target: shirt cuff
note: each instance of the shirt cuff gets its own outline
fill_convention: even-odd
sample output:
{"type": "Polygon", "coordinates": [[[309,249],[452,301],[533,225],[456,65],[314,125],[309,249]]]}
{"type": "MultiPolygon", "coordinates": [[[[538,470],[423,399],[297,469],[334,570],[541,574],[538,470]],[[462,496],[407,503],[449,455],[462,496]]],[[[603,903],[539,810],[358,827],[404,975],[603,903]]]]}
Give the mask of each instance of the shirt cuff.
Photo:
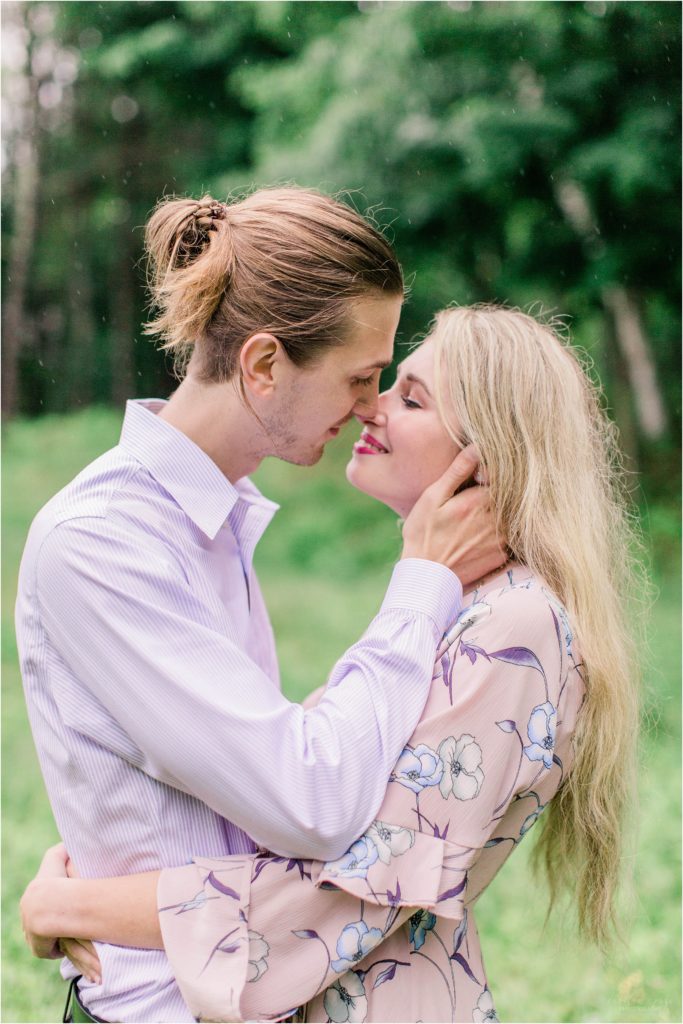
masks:
{"type": "Polygon", "coordinates": [[[419,558],[405,558],[396,564],[387,590],[380,611],[408,610],[414,613],[420,613],[428,615],[435,625],[440,638],[461,609],[463,593],[460,580],[453,572],[442,564],[419,558]]]}

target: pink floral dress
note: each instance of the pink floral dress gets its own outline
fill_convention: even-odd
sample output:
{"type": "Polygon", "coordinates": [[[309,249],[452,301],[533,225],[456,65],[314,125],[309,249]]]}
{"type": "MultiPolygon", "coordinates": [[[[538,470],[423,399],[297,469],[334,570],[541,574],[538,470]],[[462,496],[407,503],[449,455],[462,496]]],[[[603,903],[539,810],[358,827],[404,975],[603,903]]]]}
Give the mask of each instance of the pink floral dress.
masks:
{"type": "Polygon", "coordinates": [[[431,691],[420,722],[393,770],[378,817],[346,853],[331,863],[290,859],[266,853],[217,859],[198,857],[190,865],[161,872],[157,899],[165,947],[184,998],[197,1019],[205,1021],[282,1020],[350,1022],[375,1021],[496,1021],[497,1017],[484,966],[474,914],[476,900],[543,811],[567,774],[572,758],[572,736],[584,691],[580,660],[566,612],[543,582],[518,566],[473,593],[439,647],[431,691]]]}

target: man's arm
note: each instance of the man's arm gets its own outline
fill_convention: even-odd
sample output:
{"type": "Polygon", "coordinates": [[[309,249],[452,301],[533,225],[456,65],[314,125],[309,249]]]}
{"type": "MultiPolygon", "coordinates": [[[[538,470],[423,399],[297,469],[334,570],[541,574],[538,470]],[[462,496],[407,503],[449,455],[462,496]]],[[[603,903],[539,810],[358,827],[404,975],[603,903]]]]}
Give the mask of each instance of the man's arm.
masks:
{"type": "MultiPolygon", "coordinates": [[[[390,771],[416,724],[427,696],[436,646],[461,599],[460,583],[444,565],[411,557],[398,563],[380,612],[364,636],[336,665],[322,701],[310,711],[288,701],[225,631],[187,583],[182,569],[162,541],[136,535],[134,527],[115,526],[99,518],[83,518],[62,523],[45,539],[39,556],[36,597],[49,638],[60,658],[134,741],[144,758],[137,766],[158,780],[194,795],[250,834],[256,842],[281,854],[328,860],[340,854],[371,821],[381,801],[390,771]]],[[[452,473],[440,491],[425,495],[424,536],[420,540],[420,515],[411,525],[411,552],[433,554],[446,563],[458,545],[471,558],[472,535],[492,537],[490,523],[457,523],[446,507],[452,500],[473,503],[468,493],[451,500],[457,475],[452,473]]],[[[107,735],[94,737],[107,746],[107,735]]],[[[473,465],[465,459],[465,476],[473,465]]],[[[72,724],[78,729],[78,707],[72,724]]]]}

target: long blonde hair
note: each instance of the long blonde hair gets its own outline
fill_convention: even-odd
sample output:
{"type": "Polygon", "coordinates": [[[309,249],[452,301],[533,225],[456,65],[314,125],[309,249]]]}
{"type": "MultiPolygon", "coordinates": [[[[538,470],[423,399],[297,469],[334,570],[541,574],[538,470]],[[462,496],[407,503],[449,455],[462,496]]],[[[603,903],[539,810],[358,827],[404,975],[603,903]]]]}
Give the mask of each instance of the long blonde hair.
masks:
{"type": "Polygon", "coordinates": [[[564,886],[576,894],[579,927],[586,936],[605,946],[616,924],[615,897],[625,856],[626,823],[635,804],[639,702],[638,649],[629,610],[641,578],[638,537],[628,500],[614,427],[603,411],[600,393],[573,350],[553,328],[520,311],[497,306],[451,308],[438,314],[429,336],[435,347],[436,387],[440,413],[454,441],[476,443],[490,479],[491,497],[500,528],[514,557],[545,580],[569,612],[581,654],[587,694],[574,731],[575,764],[548,809],[534,856],[535,865],[544,865],[550,885],[550,906],[564,886]]]}

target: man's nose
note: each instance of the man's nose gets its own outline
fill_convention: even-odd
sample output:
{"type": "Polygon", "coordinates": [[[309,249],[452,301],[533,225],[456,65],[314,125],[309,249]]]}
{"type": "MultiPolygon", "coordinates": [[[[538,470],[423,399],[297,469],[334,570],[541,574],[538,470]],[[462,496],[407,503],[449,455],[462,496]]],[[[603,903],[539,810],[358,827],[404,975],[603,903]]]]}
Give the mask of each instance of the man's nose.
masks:
{"type": "Polygon", "coordinates": [[[353,410],[353,414],[359,422],[364,423],[370,422],[374,423],[385,419],[383,411],[383,398],[386,393],[380,394],[378,384],[371,389],[371,394],[364,394],[357,402],[353,410]]]}

